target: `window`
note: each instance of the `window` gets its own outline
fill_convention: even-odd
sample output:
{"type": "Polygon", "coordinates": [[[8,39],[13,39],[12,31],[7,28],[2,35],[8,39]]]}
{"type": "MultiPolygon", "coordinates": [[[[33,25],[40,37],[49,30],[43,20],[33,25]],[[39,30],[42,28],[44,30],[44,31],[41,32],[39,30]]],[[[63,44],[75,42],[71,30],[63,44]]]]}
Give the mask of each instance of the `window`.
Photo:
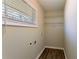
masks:
{"type": "MultiPolygon", "coordinates": [[[[3,24],[6,25],[11,25],[24,26],[28,26],[37,27],[36,20],[36,14],[35,10],[31,7],[28,5],[30,9],[31,8],[33,10],[29,12],[33,13],[30,15],[26,14],[25,12],[21,11],[20,10],[13,7],[9,5],[5,4],[3,4],[2,8],[2,12],[3,16],[2,14],[3,18],[3,24]]],[[[27,7],[26,9],[28,9],[27,7]]],[[[27,12],[29,11],[25,11],[27,12]]],[[[27,5],[27,4],[26,3],[26,5],[27,5]]]]}

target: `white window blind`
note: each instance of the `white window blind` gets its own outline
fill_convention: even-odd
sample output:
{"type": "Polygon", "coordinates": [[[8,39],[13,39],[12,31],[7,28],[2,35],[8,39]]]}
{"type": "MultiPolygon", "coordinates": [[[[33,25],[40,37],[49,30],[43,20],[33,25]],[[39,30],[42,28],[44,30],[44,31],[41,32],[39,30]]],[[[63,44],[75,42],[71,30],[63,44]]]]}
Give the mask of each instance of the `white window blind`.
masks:
{"type": "MultiPolygon", "coordinates": [[[[22,23],[21,25],[21,27],[23,23],[24,26],[24,24],[27,25],[27,24],[31,25],[35,25],[36,23],[35,24],[36,20],[35,15],[35,10],[32,11],[32,15],[30,15],[30,16],[22,11],[19,10],[6,4],[3,4],[2,9],[3,18],[6,18],[5,23],[7,19],[10,20],[14,21],[18,23],[22,23]]],[[[27,10],[26,12],[28,12],[27,10]]]]}

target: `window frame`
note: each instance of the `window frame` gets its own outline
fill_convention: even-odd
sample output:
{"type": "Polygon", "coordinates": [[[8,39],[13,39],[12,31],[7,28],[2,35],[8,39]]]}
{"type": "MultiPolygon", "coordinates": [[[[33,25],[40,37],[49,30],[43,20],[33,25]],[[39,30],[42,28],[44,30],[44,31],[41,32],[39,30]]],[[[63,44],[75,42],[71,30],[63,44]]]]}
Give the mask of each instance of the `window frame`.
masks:
{"type": "MultiPolygon", "coordinates": [[[[23,13],[24,14],[22,11],[19,10],[8,5],[3,3],[5,5],[3,7],[5,8],[4,12],[5,10],[4,15],[2,15],[3,20],[2,18],[2,24],[5,25],[20,26],[24,26],[33,27],[38,27],[37,21],[36,17],[37,19],[36,14],[37,16],[36,10],[29,5],[30,4],[26,4],[31,8],[32,8],[32,17],[31,15],[32,20],[30,20],[34,22],[33,23],[23,22],[25,21],[20,21],[12,20],[12,19],[7,17],[6,14],[6,6],[8,6],[18,11],[19,12],[23,13]]],[[[26,15],[22,15],[24,16],[26,15]]]]}

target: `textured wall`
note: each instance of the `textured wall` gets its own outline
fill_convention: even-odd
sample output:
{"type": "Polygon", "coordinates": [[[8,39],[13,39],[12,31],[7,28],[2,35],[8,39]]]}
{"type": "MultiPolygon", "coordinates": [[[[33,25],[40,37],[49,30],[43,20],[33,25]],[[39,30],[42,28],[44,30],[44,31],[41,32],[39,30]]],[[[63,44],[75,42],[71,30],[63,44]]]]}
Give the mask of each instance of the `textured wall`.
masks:
{"type": "Polygon", "coordinates": [[[63,12],[62,11],[60,12],[48,12],[44,15],[46,16],[45,21],[45,46],[49,46],[56,47],[63,48],[64,43],[63,45],[64,41],[64,21],[63,12]]]}
{"type": "Polygon", "coordinates": [[[76,3],[77,5],[76,0],[68,0],[66,1],[65,12],[65,42],[64,40],[65,46],[65,50],[67,57],[67,59],[77,59],[77,8],[76,3]]]}

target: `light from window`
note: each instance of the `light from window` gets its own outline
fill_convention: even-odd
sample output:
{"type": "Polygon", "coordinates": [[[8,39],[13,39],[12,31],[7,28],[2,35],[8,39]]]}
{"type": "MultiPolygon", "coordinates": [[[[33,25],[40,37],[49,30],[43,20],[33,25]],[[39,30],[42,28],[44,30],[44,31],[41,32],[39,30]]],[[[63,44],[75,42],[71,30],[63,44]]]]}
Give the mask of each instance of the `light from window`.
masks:
{"type": "MultiPolygon", "coordinates": [[[[8,18],[8,20],[16,21],[14,22],[20,23],[18,22],[22,23],[21,26],[24,22],[24,24],[28,24],[35,25],[35,19],[36,21],[35,16],[35,10],[32,15],[33,16],[30,16],[19,10],[10,6],[6,4],[3,4],[2,9],[3,18],[6,18],[5,22],[8,18]]],[[[27,10],[27,12],[28,12],[28,11],[27,10]]]]}

